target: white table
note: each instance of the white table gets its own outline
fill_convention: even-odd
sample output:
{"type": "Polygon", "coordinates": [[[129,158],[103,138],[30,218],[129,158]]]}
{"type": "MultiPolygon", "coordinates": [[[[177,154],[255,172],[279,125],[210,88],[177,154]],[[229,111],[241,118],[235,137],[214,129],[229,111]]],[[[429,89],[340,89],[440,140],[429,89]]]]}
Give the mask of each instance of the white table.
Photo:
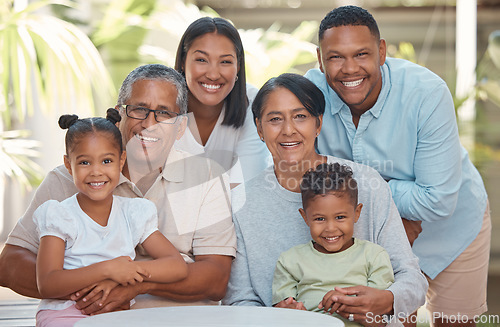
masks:
{"type": "Polygon", "coordinates": [[[129,310],[103,314],[98,315],[83,319],[76,323],[74,327],[123,326],[157,326],[202,327],[282,327],[304,326],[343,327],[344,323],[339,319],[326,314],[297,310],[277,308],[241,306],[183,306],[179,307],[169,307],[129,310]]]}

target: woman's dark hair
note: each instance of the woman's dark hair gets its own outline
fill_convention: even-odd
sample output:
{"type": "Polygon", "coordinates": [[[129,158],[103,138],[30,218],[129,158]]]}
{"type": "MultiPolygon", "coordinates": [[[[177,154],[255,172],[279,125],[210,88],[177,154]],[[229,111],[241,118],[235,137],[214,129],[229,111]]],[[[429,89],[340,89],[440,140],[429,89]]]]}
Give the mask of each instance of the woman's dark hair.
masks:
{"type": "Polygon", "coordinates": [[[225,103],[226,107],[222,125],[232,126],[236,128],[241,127],[245,120],[248,103],[246,92],[246,80],[244,52],[242,41],[236,28],[228,21],[222,18],[202,17],[190,24],[184,33],[179,43],[176,56],[175,69],[185,76],[184,67],[187,53],[194,41],[199,37],[209,33],[215,33],[225,36],[233,43],[237,57],[238,70],[237,79],[232,90],[225,99],[225,103]]]}
{"type": "Polygon", "coordinates": [[[368,27],[372,35],[378,40],[380,40],[380,32],[377,24],[374,18],[367,10],[360,7],[350,5],[336,8],[329,12],[322,20],[319,27],[318,39],[320,42],[323,38],[325,31],[333,27],[346,26],[364,26],[368,27]]]}
{"type": "Polygon", "coordinates": [[[325,100],[322,91],[312,82],[301,75],[292,73],[285,73],[270,79],[261,87],[254,100],[252,106],[252,111],[255,123],[256,119],[260,120],[262,115],[262,109],[271,93],[278,88],[285,88],[294,94],[310,114],[315,117],[319,117],[323,115],[325,110],[325,100]]]}
{"type": "Polygon", "coordinates": [[[115,109],[111,108],[108,109],[106,118],[98,117],[79,119],[77,115],[71,115],[67,114],[60,117],[58,123],[62,129],[68,129],[65,137],[66,155],[70,153],[74,147],[86,134],[98,132],[104,132],[109,134],[116,144],[120,151],[120,155],[123,151],[123,146],[121,133],[116,125],[121,119],[119,112],[115,109]]]}
{"type": "Polygon", "coordinates": [[[325,163],[317,166],[316,169],[311,169],[306,172],[303,177],[300,186],[302,198],[302,203],[305,208],[308,201],[318,195],[333,194],[339,196],[347,195],[355,207],[358,203],[358,189],[356,180],[353,177],[353,171],[349,166],[336,163],[331,164],[325,163]]]}

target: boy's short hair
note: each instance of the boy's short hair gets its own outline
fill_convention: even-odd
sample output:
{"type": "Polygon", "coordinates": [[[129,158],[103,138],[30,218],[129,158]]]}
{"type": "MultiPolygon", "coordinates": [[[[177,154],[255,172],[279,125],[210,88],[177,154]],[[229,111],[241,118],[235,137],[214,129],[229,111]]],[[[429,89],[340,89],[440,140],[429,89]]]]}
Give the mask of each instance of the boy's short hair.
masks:
{"type": "Polygon", "coordinates": [[[325,163],[318,165],[315,169],[311,169],[306,172],[303,177],[300,186],[303,206],[306,207],[306,202],[318,195],[332,194],[339,196],[348,195],[354,206],[357,206],[358,202],[358,192],[357,183],[353,176],[353,171],[349,166],[336,163],[331,164],[325,163]]]}

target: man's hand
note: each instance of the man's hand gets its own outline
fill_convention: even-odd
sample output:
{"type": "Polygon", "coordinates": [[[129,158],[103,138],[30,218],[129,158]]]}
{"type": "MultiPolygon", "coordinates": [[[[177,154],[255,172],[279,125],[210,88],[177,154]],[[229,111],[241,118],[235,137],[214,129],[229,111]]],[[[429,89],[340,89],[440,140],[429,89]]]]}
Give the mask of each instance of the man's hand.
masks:
{"type": "Polygon", "coordinates": [[[412,246],[415,240],[419,235],[422,231],[421,225],[423,221],[412,221],[405,218],[401,218],[407,235],[408,240],[411,246],[412,246]]]}
{"type": "Polygon", "coordinates": [[[123,286],[119,285],[113,288],[105,300],[101,299],[104,293],[100,292],[92,297],[87,296],[92,292],[85,294],[79,294],[79,299],[76,303],[76,308],[80,310],[85,314],[92,315],[121,310],[125,310],[130,308],[130,301],[141,293],[138,287],[142,284],[138,284],[134,286],[123,286]]]}
{"type": "Polygon", "coordinates": [[[333,295],[331,299],[332,301],[340,304],[340,306],[336,312],[348,320],[351,313],[355,321],[367,326],[376,326],[365,321],[370,317],[380,316],[384,314],[392,314],[394,298],[392,292],[385,290],[380,290],[365,286],[356,286],[343,288],[336,287],[335,290],[343,295],[333,295]]]}
{"type": "Polygon", "coordinates": [[[307,310],[302,302],[298,302],[292,297],[288,297],[288,298],[277,303],[274,307],[285,308],[301,310],[307,310]]]}

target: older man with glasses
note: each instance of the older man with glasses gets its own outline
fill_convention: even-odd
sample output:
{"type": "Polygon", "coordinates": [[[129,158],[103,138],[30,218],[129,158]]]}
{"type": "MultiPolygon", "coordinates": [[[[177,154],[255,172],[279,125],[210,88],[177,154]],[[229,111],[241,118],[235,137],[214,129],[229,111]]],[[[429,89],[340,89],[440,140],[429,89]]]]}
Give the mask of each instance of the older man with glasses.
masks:
{"type": "MultiPolygon", "coordinates": [[[[174,142],[182,136],[186,127],[187,89],[184,78],[172,68],[156,64],[138,67],[127,76],[120,89],[117,107],[122,117],[119,127],[127,150],[127,160],[122,172],[121,180],[114,194],[129,197],[144,197],[154,202],[158,210],[160,231],[173,243],[188,263],[189,275],[185,280],[176,283],[162,284],[145,282],[130,286],[116,286],[102,306],[98,305],[101,295],[83,302],[83,297],[90,289],[83,290],[72,297],[77,303],[77,307],[88,314],[102,313],[128,307],[131,299],[136,298],[137,303],[132,308],[173,305],[181,303],[215,304],[225,295],[232,259],[235,255],[236,241],[230,210],[228,177],[217,164],[202,157],[192,156],[173,147],[174,142]]],[[[32,220],[32,214],[39,205],[49,199],[63,200],[77,192],[70,175],[63,165],[50,171],[38,189],[28,209],[12,231],[0,256],[0,284],[24,295],[34,297],[40,297],[36,284],[35,267],[39,238],[32,220]]]]}

